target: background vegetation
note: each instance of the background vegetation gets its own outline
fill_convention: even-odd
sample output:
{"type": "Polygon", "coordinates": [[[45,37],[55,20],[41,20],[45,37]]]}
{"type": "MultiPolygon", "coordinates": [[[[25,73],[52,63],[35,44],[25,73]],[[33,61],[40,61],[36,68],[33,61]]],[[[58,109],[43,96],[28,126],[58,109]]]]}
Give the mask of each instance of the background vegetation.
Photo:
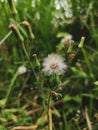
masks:
{"type": "Polygon", "coordinates": [[[98,4],[97,0],[15,0],[17,1],[9,0],[1,0],[0,3],[0,130],[48,130],[48,125],[50,122],[50,126],[49,130],[97,130],[98,128],[98,61],[98,4]],[[67,70],[63,75],[59,77],[60,82],[56,79],[54,79],[50,76],[45,76],[42,72],[42,62],[44,57],[51,53],[55,53],[59,54],[64,57],[66,62],[68,66],[67,70]],[[69,34],[73,35],[72,36],[73,44],[68,44],[65,47],[60,41],[69,34]],[[17,71],[20,66],[25,66],[27,70],[25,74],[18,74],[17,71]],[[52,91],[51,97],[50,108],[51,112],[47,111],[48,101],[48,97],[52,91]],[[52,115],[49,122],[47,117],[47,113],[52,115]],[[83,37],[85,37],[85,41],[83,41],[83,37]],[[83,43],[85,44],[81,46],[82,42],[83,43]]]}

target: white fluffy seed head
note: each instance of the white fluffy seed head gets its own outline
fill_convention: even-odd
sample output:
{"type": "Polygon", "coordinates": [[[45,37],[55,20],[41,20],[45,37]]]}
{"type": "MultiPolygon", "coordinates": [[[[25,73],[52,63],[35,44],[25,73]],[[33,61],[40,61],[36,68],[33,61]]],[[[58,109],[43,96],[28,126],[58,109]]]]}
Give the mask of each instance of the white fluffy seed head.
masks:
{"type": "Polygon", "coordinates": [[[58,75],[62,75],[67,68],[67,66],[64,61],[64,58],[62,56],[55,54],[52,54],[48,55],[48,57],[44,58],[42,65],[43,67],[42,71],[47,74],[50,75],[54,74],[58,75]]]}
{"type": "Polygon", "coordinates": [[[70,43],[71,42],[75,42],[72,40],[72,36],[73,35],[69,34],[67,35],[63,38],[61,39],[61,43],[66,44],[70,43]]]}
{"type": "Polygon", "coordinates": [[[18,73],[19,75],[24,74],[27,70],[28,69],[24,66],[20,66],[18,69],[18,73]]]}

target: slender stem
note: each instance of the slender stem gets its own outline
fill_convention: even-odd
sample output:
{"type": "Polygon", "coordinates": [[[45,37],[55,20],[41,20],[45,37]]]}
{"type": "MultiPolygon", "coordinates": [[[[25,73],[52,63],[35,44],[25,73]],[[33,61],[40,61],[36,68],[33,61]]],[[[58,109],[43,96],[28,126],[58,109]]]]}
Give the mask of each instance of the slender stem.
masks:
{"type": "Polygon", "coordinates": [[[9,85],[7,93],[5,98],[6,100],[5,105],[6,105],[11,94],[13,87],[14,84],[17,78],[18,74],[18,73],[17,71],[11,81],[10,85],[9,85]]]}
{"type": "Polygon", "coordinates": [[[70,130],[66,117],[64,110],[63,113],[64,122],[66,130],[70,130]]]}
{"type": "Polygon", "coordinates": [[[89,29],[91,34],[95,41],[97,49],[98,49],[98,43],[97,40],[98,42],[98,38],[97,31],[98,31],[95,25],[96,25],[95,22],[95,18],[93,14],[91,14],[90,17],[90,23],[91,21],[90,27],[92,28],[89,29]]]}
{"type": "Polygon", "coordinates": [[[49,125],[49,130],[52,130],[52,114],[50,106],[51,106],[50,103],[51,99],[51,95],[49,95],[48,102],[48,114],[47,112],[49,125]]]}
{"type": "Polygon", "coordinates": [[[21,42],[22,46],[22,47],[27,58],[30,63],[30,64],[32,68],[33,73],[36,80],[37,80],[37,77],[35,72],[33,68],[32,61],[31,63],[29,55],[25,47],[24,42],[21,42]]]}
{"type": "Polygon", "coordinates": [[[84,56],[86,64],[87,64],[91,78],[94,80],[95,79],[92,68],[89,61],[87,54],[84,48],[82,48],[82,52],[84,56]]]}
{"type": "Polygon", "coordinates": [[[0,45],[4,43],[4,42],[12,33],[12,31],[11,31],[0,41],[0,45]]]}

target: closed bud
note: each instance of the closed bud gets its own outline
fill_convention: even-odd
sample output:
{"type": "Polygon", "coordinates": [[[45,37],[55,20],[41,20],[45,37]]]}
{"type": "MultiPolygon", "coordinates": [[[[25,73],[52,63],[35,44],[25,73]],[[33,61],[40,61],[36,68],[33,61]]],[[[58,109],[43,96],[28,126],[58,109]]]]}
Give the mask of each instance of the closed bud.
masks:
{"type": "Polygon", "coordinates": [[[63,96],[62,95],[61,93],[54,92],[56,91],[52,91],[51,90],[50,95],[56,97],[58,100],[58,98],[63,96]]]}
{"type": "Polygon", "coordinates": [[[35,62],[37,67],[40,67],[40,63],[39,60],[37,56],[37,54],[31,54],[33,55],[31,56],[35,58],[35,62]]]}
{"type": "Polygon", "coordinates": [[[29,22],[28,21],[24,21],[21,23],[25,26],[29,26],[29,22]]]}
{"type": "Polygon", "coordinates": [[[85,37],[81,37],[81,38],[80,42],[78,46],[79,48],[83,48],[84,43],[85,39],[85,37]]]}
{"type": "Polygon", "coordinates": [[[56,92],[55,91],[51,91],[50,94],[52,96],[56,96],[56,92]]]}
{"type": "Polygon", "coordinates": [[[23,26],[25,26],[26,29],[30,39],[33,40],[34,39],[34,35],[32,31],[31,27],[28,21],[24,21],[22,22],[23,26]]]}
{"type": "Polygon", "coordinates": [[[21,34],[19,30],[15,24],[10,24],[9,27],[12,31],[14,34],[18,39],[19,40],[22,42],[24,41],[24,39],[21,34]]]}

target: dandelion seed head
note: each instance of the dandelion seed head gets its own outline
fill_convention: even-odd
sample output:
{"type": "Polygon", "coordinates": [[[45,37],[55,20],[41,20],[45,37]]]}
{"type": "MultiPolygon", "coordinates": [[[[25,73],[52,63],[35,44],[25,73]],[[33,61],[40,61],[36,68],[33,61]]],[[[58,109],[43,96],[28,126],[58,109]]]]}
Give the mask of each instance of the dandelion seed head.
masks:
{"type": "Polygon", "coordinates": [[[19,66],[18,71],[19,76],[20,75],[25,73],[27,70],[28,69],[24,66],[19,66]]]}
{"type": "Polygon", "coordinates": [[[47,56],[49,57],[44,58],[42,65],[43,67],[42,71],[47,74],[50,75],[54,74],[57,75],[62,75],[66,69],[67,67],[67,66],[64,61],[64,58],[62,56],[55,54],[51,54],[49,55],[47,56]]]}
{"type": "Polygon", "coordinates": [[[61,39],[61,43],[65,43],[64,44],[71,42],[69,41],[72,41],[72,36],[73,35],[69,34],[68,35],[61,39]]]}

